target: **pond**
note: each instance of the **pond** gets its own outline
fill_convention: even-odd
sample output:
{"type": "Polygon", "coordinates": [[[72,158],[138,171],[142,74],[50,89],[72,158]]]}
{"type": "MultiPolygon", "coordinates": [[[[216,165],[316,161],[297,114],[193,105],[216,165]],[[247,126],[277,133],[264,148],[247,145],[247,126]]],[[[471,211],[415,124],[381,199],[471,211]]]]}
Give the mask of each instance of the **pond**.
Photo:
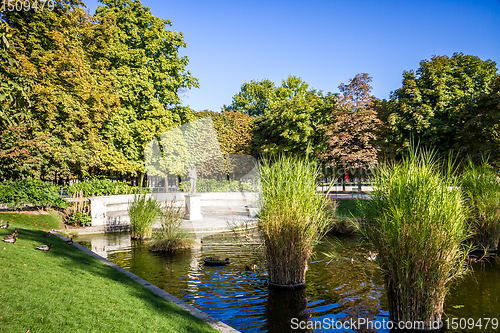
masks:
{"type": "MultiPolygon", "coordinates": [[[[381,325],[389,319],[387,299],[382,276],[373,263],[365,258],[371,248],[357,236],[327,237],[315,247],[314,254],[308,264],[306,289],[294,292],[270,290],[266,285],[266,272],[258,245],[243,245],[227,234],[205,238],[202,249],[193,249],[171,254],[154,253],[148,250],[144,241],[131,241],[128,233],[112,233],[103,235],[88,235],[76,237],[76,241],[162,289],[242,332],[390,332],[381,325]],[[204,266],[203,259],[210,256],[231,257],[231,264],[223,267],[204,266]],[[327,329],[351,320],[355,323],[361,320],[373,322],[371,327],[351,329],[327,329]],[[300,329],[299,325],[302,320],[322,323],[322,330],[300,329]],[[257,265],[256,270],[245,270],[251,265],[257,265]],[[333,258],[327,253],[337,253],[333,258]]],[[[481,317],[483,326],[488,318],[498,318],[500,310],[500,266],[495,257],[473,264],[474,273],[463,280],[451,291],[446,300],[443,320],[457,318],[458,330],[448,329],[447,332],[495,332],[490,321],[488,327],[468,329],[466,319],[473,318],[475,325],[481,317]]]]}

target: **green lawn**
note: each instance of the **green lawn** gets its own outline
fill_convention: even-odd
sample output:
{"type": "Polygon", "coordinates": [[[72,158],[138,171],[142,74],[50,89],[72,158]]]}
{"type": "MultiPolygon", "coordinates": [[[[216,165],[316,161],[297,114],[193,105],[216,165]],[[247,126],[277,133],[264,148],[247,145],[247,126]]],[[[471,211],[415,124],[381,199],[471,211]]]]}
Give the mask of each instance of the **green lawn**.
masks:
{"type": "Polygon", "coordinates": [[[43,229],[57,228],[59,221],[46,215],[14,216],[17,214],[0,214],[0,219],[14,223],[8,230],[0,229],[0,238],[18,228],[19,238],[15,244],[5,243],[0,244],[0,332],[153,332],[218,332],[212,327],[173,304],[156,295],[124,275],[93,258],[71,245],[67,245],[60,239],[53,235],[48,238],[42,237],[43,229]],[[47,252],[36,250],[36,245],[53,243],[53,248],[47,252]]]}
{"type": "Polygon", "coordinates": [[[61,217],[53,212],[49,214],[42,214],[34,215],[36,214],[18,213],[0,213],[0,220],[3,220],[3,224],[9,223],[10,224],[15,224],[16,226],[23,227],[39,229],[44,230],[59,229],[60,227],[61,217]]]}

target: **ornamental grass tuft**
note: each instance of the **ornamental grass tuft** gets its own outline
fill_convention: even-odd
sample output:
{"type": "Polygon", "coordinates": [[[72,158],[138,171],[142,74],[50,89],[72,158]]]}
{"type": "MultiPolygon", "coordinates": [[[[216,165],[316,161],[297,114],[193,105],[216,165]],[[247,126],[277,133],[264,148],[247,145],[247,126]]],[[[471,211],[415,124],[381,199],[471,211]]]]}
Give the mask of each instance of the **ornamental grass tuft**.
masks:
{"type": "Polygon", "coordinates": [[[184,208],[176,205],[174,201],[166,201],[162,211],[161,229],[158,230],[153,233],[153,238],[149,245],[152,251],[173,252],[183,249],[191,248],[194,242],[194,241],[188,232],[182,228],[182,218],[184,214],[184,208]]]}
{"type": "Polygon", "coordinates": [[[474,247],[479,250],[496,250],[500,236],[500,206],[498,201],[500,193],[500,185],[493,170],[489,165],[487,159],[484,159],[480,165],[475,165],[469,157],[465,170],[461,178],[461,187],[465,195],[466,202],[470,210],[469,221],[473,234],[473,239],[474,247]]]}
{"type": "Polygon", "coordinates": [[[280,155],[269,160],[262,161],[259,167],[262,189],[260,201],[262,205],[259,215],[261,236],[265,245],[265,255],[268,269],[269,283],[285,286],[299,285],[305,283],[305,277],[307,261],[311,254],[315,243],[324,236],[330,223],[331,218],[328,214],[330,201],[328,197],[317,193],[316,189],[320,171],[317,164],[308,159],[280,155]]]}
{"type": "Polygon", "coordinates": [[[359,226],[360,230],[373,244],[378,252],[376,261],[383,273],[389,302],[390,318],[394,321],[422,321],[428,329],[441,321],[443,310],[443,303],[452,283],[466,274],[468,270],[466,258],[471,248],[464,244],[470,234],[466,220],[467,215],[461,192],[456,186],[451,186],[455,167],[451,162],[441,167],[433,151],[425,151],[412,148],[402,160],[381,166],[374,172],[372,199],[365,203],[364,215],[370,222],[359,226]]]}
{"type": "Polygon", "coordinates": [[[128,211],[131,225],[131,237],[134,239],[150,238],[152,234],[153,226],[161,215],[161,206],[159,202],[151,196],[144,194],[136,194],[133,201],[129,203],[128,211]]]}

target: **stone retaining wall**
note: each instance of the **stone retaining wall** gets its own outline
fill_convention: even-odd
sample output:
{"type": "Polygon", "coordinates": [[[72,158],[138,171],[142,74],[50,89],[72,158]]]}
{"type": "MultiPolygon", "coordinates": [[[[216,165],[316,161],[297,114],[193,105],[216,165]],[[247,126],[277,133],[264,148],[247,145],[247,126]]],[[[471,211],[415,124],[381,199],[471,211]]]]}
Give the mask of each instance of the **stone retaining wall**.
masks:
{"type": "MultiPolygon", "coordinates": [[[[135,195],[115,195],[113,196],[97,196],[88,198],[91,203],[91,208],[92,226],[102,226],[112,228],[118,228],[121,226],[128,226],[130,222],[128,214],[128,208],[129,202],[133,201],[135,195]]],[[[256,193],[225,192],[219,193],[201,193],[201,207],[203,215],[241,215],[248,216],[249,211],[248,206],[255,202],[256,198],[256,193]]],[[[147,194],[147,196],[153,195],[158,201],[173,201],[179,206],[185,206],[185,201],[184,196],[188,193],[180,192],[172,192],[170,193],[163,193],[147,194]]]]}

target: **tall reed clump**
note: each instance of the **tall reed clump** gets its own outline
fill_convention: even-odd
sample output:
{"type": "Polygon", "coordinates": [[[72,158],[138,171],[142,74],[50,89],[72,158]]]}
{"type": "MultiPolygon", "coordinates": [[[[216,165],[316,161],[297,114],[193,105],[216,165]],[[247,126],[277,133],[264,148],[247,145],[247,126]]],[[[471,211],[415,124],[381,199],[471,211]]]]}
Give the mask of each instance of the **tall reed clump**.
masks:
{"type": "Polygon", "coordinates": [[[487,159],[484,159],[480,165],[475,165],[469,157],[465,170],[461,177],[461,186],[465,196],[466,202],[470,210],[469,221],[473,234],[473,239],[475,248],[481,250],[496,250],[500,236],[500,207],[499,203],[500,189],[500,185],[493,170],[489,165],[487,159]]]}
{"type": "Polygon", "coordinates": [[[161,204],[151,196],[146,196],[146,194],[136,194],[133,201],[129,203],[128,212],[130,218],[131,228],[131,238],[136,239],[151,238],[153,226],[161,215],[161,204]]]}
{"type": "Polygon", "coordinates": [[[441,321],[445,297],[452,283],[462,276],[468,271],[466,258],[470,250],[463,242],[470,236],[466,220],[467,215],[460,190],[451,185],[453,173],[453,166],[451,162],[442,167],[432,151],[422,151],[414,148],[399,162],[395,162],[379,167],[374,173],[372,199],[366,202],[364,212],[368,222],[358,227],[373,244],[378,252],[377,262],[383,272],[389,303],[390,318],[395,322],[412,321],[423,321],[427,328],[435,328],[441,321]]]}
{"type": "Polygon", "coordinates": [[[176,205],[174,201],[167,201],[162,209],[162,219],[161,221],[162,225],[160,230],[154,232],[152,240],[150,244],[150,248],[152,251],[173,252],[182,249],[191,248],[194,242],[194,241],[186,230],[182,228],[182,218],[184,214],[184,207],[176,205]]]}
{"type": "Polygon", "coordinates": [[[320,174],[317,164],[310,160],[281,155],[269,160],[264,160],[259,166],[262,190],[260,201],[262,205],[259,215],[261,236],[264,242],[269,281],[272,284],[283,286],[294,286],[304,284],[307,261],[311,254],[315,243],[325,235],[330,222],[330,217],[328,213],[329,198],[316,192],[317,185],[316,181],[320,174]]]}

